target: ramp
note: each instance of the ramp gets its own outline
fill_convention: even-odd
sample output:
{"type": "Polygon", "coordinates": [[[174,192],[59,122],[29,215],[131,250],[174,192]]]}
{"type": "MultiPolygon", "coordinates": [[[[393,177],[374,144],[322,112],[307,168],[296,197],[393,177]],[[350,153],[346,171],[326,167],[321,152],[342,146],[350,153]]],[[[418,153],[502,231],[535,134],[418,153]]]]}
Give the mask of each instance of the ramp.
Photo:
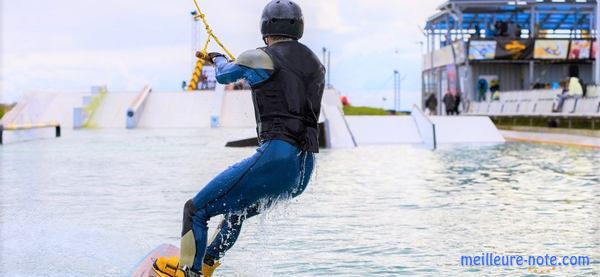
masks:
{"type": "Polygon", "coordinates": [[[59,122],[64,130],[72,129],[72,111],[74,107],[81,105],[82,97],[88,94],[83,92],[71,93],[45,92],[33,92],[27,94],[13,109],[2,118],[2,123],[6,125],[11,124],[35,124],[43,122],[59,122]]]}
{"type": "Polygon", "coordinates": [[[93,115],[89,123],[89,127],[96,128],[120,128],[122,129],[126,127],[126,112],[130,104],[137,95],[135,92],[108,92],[100,105],[93,115]]]}
{"type": "Polygon", "coordinates": [[[422,140],[414,120],[411,116],[346,116],[346,119],[358,146],[366,145],[389,144],[418,144],[422,143],[422,140]]]}
{"type": "Polygon", "coordinates": [[[326,142],[328,148],[352,148],[357,146],[356,142],[351,131],[344,115],[342,111],[339,107],[325,104],[321,106],[322,111],[321,112],[324,118],[326,142]]]}
{"type": "Polygon", "coordinates": [[[247,90],[240,90],[238,91],[226,91],[223,99],[221,115],[221,127],[249,128],[256,127],[256,122],[254,112],[254,108],[252,100],[251,92],[247,90]]]}
{"type": "MultiPolygon", "coordinates": [[[[14,125],[23,125],[27,126],[43,124],[60,124],[63,135],[68,135],[72,129],[73,124],[72,119],[72,108],[81,104],[81,99],[87,93],[69,93],[47,92],[30,92],[10,111],[0,120],[0,125],[4,125],[8,127],[14,125]]],[[[4,143],[32,140],[43,138],[51,138],[56,136],[55,128],[20,129],[12,130],[6,129],[3,133],[3,137],[4,143]]]]}
{"type": "Polygon", "coordinates": [[[434,123],[430,119],[427,115],[422,112],[416,105],[413,105],[411,112],[411,116],[413,119],[423,143],[429,147],[434,150],[437,148],[436,131],[436,127],[434,123]]]}
{"type": "Polygon", "coordinates": [[[438,144],[465,143],[501,143],[505,141],[501,134],[490,119],[485,116],[432,116],[431,121],[435,124],[436,132],[436,137],[438,144]]]}
{"type": "Polygon", "coordinates": [[[213,93],[209,92],[194,92],[190,93],[174,92],[171,93],[167,92],[160,93],[154,92],[148,95],[144,113],[139,119],[138,128],[205,128],[211,126],[210,122],[213,99],[213,93]]]}
{"type": "Polygon", "coordinates": [[[224,105],[225,89],[224,85],[217,83],[215,90],[212,92],[213,96],[213,100],[212,107],[210,115],[210,124],[211,128],[216,128],[220,127],[221,123],[221,115],[224,105]]]}

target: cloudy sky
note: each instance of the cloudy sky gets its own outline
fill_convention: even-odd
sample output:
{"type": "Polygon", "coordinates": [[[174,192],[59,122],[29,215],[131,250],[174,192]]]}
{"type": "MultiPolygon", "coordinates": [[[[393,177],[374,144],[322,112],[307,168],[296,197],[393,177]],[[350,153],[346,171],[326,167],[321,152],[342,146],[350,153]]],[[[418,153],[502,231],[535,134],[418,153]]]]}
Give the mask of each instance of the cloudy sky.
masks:
{"type": "MultiPolygon", "coordinates": [[[[55,91],[86,91],[93,84],[107,84],[111,91],[127,90],[137,91],[145,84],[151,84],[156,91],[179,91],[182,80],[189,80],[193,61],[192,50],[192,25],[189,13],[194,8],[192,0],[156,0],[150,1],[128,0],[40,0],[24,1],[0,0],[1,22],[0,101],[7,102],[17,101],[21,95],[32,90],[55,91]]],[[[302,41],[320,56],[322,46],[332,51],[331,82],[356,105],[383,106],[382,98],[387,96],[386,107],[392,107],[393,70],[397,69],[406,77],[402,84],[402,107],[408,109],[411,104],[420,101],[420,41],[425,40],[419,29],[443,0],[416,1],[412,0],[297,0],[304,10],[306,30],[302,41]]],[[[262,46],[258,19],[267,0],[199,0],[200,4],[215,32],[235,55],[247,49],[262,46]]],[[[206,35],[200,29],[198,40],[203,41],[206,35]]]]}

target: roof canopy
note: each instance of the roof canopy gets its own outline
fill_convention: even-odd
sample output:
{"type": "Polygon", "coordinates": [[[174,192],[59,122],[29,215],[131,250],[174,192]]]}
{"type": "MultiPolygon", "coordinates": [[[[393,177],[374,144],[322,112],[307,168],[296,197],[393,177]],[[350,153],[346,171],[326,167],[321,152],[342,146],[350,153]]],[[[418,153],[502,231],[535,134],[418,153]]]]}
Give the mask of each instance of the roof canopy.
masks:
{"type": "Polygon", "coordinates": [[[520,25],[521,29],[531,29],[532,16],[534,16],[533,21],[538,30],[592,30],[594,23],[596,0],[507,0],[503,1],[493,0],[450,0],[438,7],[439,12],[427,20],[426,31],[461,29],[465,30],[472,29],[483,29],[497,21],[512,21],[520,25]]]}

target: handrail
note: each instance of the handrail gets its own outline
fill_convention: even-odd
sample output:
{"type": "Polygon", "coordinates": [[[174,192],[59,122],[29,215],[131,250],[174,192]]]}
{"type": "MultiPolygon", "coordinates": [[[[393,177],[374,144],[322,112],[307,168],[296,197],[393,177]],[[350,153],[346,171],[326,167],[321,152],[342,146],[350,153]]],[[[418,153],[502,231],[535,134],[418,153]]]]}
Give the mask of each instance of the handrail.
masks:
{"type": "Polygon", "coordinates": [[[134,110],[134,111],[139,109],[139,108],[146,98],[151,91],[152,90],[150,86],[148,85],[146,85],[142,90],[142,92],[137,95],[132,102],[132,103],[129,108],[130,109],[134,110]]]}
{"type": "Polygon", "coordinates": [[[150,86],[146,85],[143,89],[134,99],[131,104],[129,108],[127,108],[126,115],[126,129],[132,129],[136,128],[140,118],[140,114],[142,113],[145,106],[146,100],[149,94],[152,90],[150,86]]]}
{"type": "Polygon", "coordinates": [[[4,131],[10,131],[29,130],[34,129],[51,128],[55,128],[55,137],[60,137],[61,135],[61,124],[55,121],[50,121],[52,122],[48,122],[33,124],[29,123],[23,124],[18,124],[10,123],[12,124],[2,125],[0,123],[0,145],[4,144],[3,143],[3,135],[4,131]]]}

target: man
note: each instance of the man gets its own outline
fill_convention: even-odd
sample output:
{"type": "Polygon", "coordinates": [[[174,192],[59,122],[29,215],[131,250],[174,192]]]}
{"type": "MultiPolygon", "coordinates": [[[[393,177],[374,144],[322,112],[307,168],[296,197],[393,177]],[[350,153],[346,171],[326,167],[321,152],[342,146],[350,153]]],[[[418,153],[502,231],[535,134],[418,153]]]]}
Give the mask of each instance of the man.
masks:
{"type": "Polygon", "coordinates": [[[455,98],[454,108],[453,111],[454,115],[460,115],[460,110],[459,112],[460,106],[462,99],[460,91],[457,91],[457,92],[454,98],[455,98]]]}
{"type": "Polygon", "coordinates": [[[446,115],[452,115],[454,114],[455,104],[455,96],[452,95],[448,89],[442,100],[443,101],[446,113],[446,115]]]}
{"type": "Polygon", "coordinates": [[[314,153],[318,153],[318,121],[324,85],[325,69],[313,52],[298,41],[303,35],[303,18],[300,6],[288,0],[272,0],[263,10],[261,31],[266,47],[245,52],[234,62],[229,62],[225,56],[219,53],[210,53],[206,59],[215,65],[217,82],[222,83],[232,83],[243,78],[251,85],[259,141],[261,145],[254,155],[230,167],[210,182],[194,197],[185,204],[180,257],[161,257],[154,263],[154,270],[160,276],[176,276],[181,277],[210,276],[219,264],[218,260],[233,246],[239,234],[244,220],[256,215],[279,200],[296,197],[302,193],[308,184],[314,165],[314,153]],[[210,218],[221,214],[225,216],[213,241],[207,246],[207,223],[210,218]]]}
{"type": "Polygon", "coordinates": [[[579,77],[579,68],[575,65],[571,65],[568,69],[568,78],[565,84],[565,90],[559,95],[557,95],[558,99],[558,103],[554,105],[553,112],[562,112],[564,103],[567,99],[572,98],[580,98],[584,96],[585,92],[585,86],[583,82],[579,77]]]}
{"type": "Polygon", "coordinates": [[[437,111],[437,106],[438,102],[435,93],[430,93],[428,97],[425,102],[425,105],[429,112],[429,115],[436,115],[437,111]]]}

